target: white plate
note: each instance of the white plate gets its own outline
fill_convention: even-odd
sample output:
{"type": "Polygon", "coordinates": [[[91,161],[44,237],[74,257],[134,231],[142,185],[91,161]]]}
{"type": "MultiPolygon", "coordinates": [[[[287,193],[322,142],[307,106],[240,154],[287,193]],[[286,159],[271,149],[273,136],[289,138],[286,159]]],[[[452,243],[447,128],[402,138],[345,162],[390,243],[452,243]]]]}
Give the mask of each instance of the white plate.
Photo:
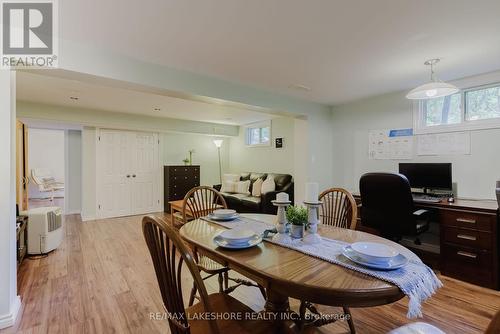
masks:
{"type": "Polygon", "coordinates": [[[214,237],[213,241],[214,239],[215,244],[221,247],[231,249],[244,249],[256,246],[257,245],[261,242],[262,242],[262,237],[258,235],[257,234],[249,240],[248,239],[245,243],[231,244],[229,243],[218,234],[214,237]]]}
{"type": "Polygon", "coordinates": [[[231,221],[236,219],[240,216],[238,215],[240,214],[236,213],[232,216],[222,218],[224,217],[222,217],[216,216],[212,214],[208,214],[207,218],[218,221],[231,221]]]}
{"type": "Polygon", "coordinates": [[[351,248],[360,256],[368,262],[373,263],[385,263],[400,254],[392,247],[386,245],[382,243],[372,242],[357,242],[352,244],[351,243],[351,248]]]}
{"type": "Polygon", "coordinates": [[[342,254],[349,259],[354,262],[363,266],[374,269],[383,270],[393,270],[398,269],[404,266],[408,263],[408,259],[404,255],[400,254],[384,263],[372,263],[368,262],[352,249],[350,245],[342,247],[342,254]]]}
{"type": "Polygon", "coordinates": [[[230,209],[216,209],[218,210],[214,210],[212,214],[213,215],[220,218],[225,218],[234,216],[236,214],[236,210],[230,209]]]}

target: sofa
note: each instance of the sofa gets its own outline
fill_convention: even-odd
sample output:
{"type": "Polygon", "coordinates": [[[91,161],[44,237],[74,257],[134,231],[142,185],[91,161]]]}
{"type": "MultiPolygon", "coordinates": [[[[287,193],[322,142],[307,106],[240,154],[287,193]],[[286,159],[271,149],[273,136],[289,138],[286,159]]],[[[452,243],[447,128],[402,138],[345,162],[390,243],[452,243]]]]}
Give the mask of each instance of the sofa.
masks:
{"type": "MultiPolygon", "coordinates": [[[[271,201],[276,199],[276,194],[280,192],[284,192],[288,194],[291,202],[293,203],[294,188],[293,177],[288,174],[266,173],[246,172],[240,174],[240,181],[250,180],[250,194],[229,193],[221,192],[229,208],[233,209],[240,213],[256,213],[277,214],[277,207],[274,206],[271,201]],[[251,195],[254,182],[259,178],[266,179],[269,174],[274,178],[275,184],[275,191],[268,192],[258,197],[255,197],[251,195]]],[[[214,188],[220,191],[222,186],[223,185],[215,185],[214,188]]]]}

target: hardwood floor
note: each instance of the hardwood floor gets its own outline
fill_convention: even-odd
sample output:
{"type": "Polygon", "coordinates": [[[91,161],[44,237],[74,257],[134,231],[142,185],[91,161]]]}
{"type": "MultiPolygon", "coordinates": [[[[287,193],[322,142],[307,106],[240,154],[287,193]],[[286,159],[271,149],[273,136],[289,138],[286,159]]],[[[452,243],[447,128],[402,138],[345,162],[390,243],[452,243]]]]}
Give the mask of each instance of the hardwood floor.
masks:
{"type": "MultiPolygon", "coordinates": [[[[1,334],[20,333],[168,333],[168,324],[164,321],[150,319],[150,312],[164,312],[152,265],[142,234],[139,216],[102,220],[82,223],[78,215],[66,216],[66,237],[61,247],[43,258],[26,259],[19,270],[18,286],[23,305],[22,312],[15,326],[0,332],[1,334]]],[[[444,286],[433,298],[424,304],[424,321],[437,326],[447,333],[482,333],[495,312],[500,309],[500,292],[478,287],[449,278],[441,276],[444,286]]],[[[359,333],[383,333],[410,322],[406,317],[407,298],[396,303],[380,307],[360,309],[352,309],[355,324],[359,333]]],[[[256,288],[243,287],[237,289],[232,295],[251,306],[255,310],[263,309],[264,301],[256,288]]],[[[318,333],[347,333],[347,322],[339,322],[317,329],[318,333]]],[[[191,279],[187,275],[183,289],[187,299],[191,286],[191,279]]],[[[218,289],[216,279],[206,282],[210,293],[218,289]]],[[[335,308],[320,308],[324,311],[335,313],[335,308]]],[[[297,308],[298,302],[292,300],[292,307],[297,308]]]]}

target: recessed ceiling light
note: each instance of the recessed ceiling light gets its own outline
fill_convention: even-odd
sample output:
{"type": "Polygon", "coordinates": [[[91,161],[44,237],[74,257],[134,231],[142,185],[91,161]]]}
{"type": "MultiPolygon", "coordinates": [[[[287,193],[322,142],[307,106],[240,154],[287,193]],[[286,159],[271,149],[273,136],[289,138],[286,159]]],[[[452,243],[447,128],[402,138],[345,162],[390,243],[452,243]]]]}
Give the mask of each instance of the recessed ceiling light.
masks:
{"type": "Polygon", "coordinates": [[[70,96],[69,98],[72,100],[76,101],[79,100],[79,97],[75,96],[70,96]]]}
{"type": "Polygon", "coordinates": [[[153,110],[159,112],[157,111],[161,111],[161,108],[157,107],[154,107],[153,110]]]}
{"type": "Polygon", "coordinates": [[[307,86],[299,84],[292,84],[288,86],[288,88],[301,91],[307,91],[307,92],[311,91],[311,88],[307,86]]]}

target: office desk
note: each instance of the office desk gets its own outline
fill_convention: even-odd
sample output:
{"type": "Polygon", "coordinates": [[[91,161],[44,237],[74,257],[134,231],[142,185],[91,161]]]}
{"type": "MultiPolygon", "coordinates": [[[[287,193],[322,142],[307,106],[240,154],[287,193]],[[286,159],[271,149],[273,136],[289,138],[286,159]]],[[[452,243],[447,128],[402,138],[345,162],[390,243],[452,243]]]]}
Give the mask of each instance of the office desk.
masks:
{"type": "MultiPolygon", "coordinates": [[[[445,275],[490,288],[499,289],[499,250],[498,205],[495,200],[474,200],[456,199],[454,203],[449,203],[444,199],[438,203],[414,203],[417,209],[425,209],[433,211],[434,220],[440,225],[440,252],[434,265],[445,275]]],[[[354,195],[359,207],[361,207],[361,199],[359,195],[354,195]]],[[[362,222],[358,221],[360,229],[364,229],[362,222]]],[[[360,211],[357,217],[361,217],[360,211]]],[[[425,254],[423,256],[425,262],[425,254]]]]}

